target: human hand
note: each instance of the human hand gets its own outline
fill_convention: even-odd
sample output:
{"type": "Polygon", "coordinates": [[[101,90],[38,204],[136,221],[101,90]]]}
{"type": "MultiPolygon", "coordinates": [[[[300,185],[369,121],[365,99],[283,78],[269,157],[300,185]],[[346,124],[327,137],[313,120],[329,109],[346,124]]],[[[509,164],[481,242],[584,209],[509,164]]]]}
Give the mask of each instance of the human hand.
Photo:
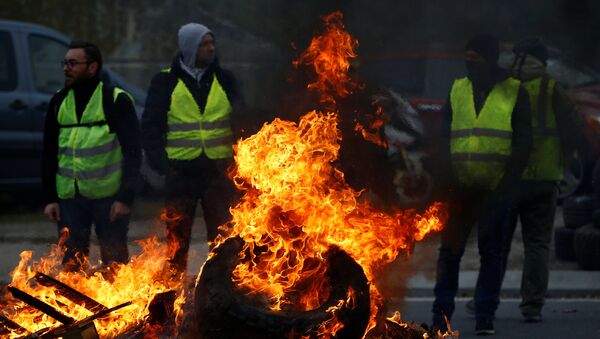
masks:
{"type": "Polygon", "coordinates": [[[130,208],[125,204],[121,202],[117,201],[116,201],[112,204],[110,212],[110,222],[114,222],[120,218],[129,214],[130,212],[130,208]]]}
{"type": "Polygon", "coordinates": [[[44,209],[44,213],[48,218],[50,221],[57,222],[61,220],[60,213],[60,208],[58,203],[51,203],[46,205],[44,209]]]}

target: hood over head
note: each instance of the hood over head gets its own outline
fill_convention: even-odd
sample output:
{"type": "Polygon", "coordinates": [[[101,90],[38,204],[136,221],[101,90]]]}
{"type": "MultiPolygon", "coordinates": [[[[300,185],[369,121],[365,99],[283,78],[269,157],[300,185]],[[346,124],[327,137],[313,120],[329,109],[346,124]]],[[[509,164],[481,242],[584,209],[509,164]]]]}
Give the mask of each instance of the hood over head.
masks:
{"type": "Polygon", "coordinates": [[[196,57],[198,46],[205,35],[210,34],[214,35],[212,31],[204,25],[196,23],[189,23],[180,27],[178,34],[178,45],[181,56],[181,61],[183,65],[190,69],[196,68],[196,57]]]}

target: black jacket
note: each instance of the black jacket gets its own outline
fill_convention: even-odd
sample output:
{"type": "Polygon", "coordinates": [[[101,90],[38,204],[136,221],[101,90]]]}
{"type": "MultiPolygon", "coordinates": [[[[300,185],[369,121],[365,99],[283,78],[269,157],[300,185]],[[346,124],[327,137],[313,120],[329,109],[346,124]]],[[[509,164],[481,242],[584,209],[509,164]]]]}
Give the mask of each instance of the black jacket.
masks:
{"type": "MultiPolygon", "coordinates": [[[[118,95],[116,102],[113,102],[113,88],[104,84],[103,105],[107,123],[111,132],[116,134],[120,144],[123,158],[121,186],[114,199],[129,206],[133,204],[142,157],[141,152],[139,124],[133,104],[127,95],[118,95]]],[[[44,191],[45,203],[57,202],[58,198],[56,190],[56,174],[58,167],[58,145],[59,127],[57,116],[60,105],[68,93],[68,89],[62,89],[54,95],[50,101],[46,117],[44,132],[42,162],[42,180],[44,191]]],[[[96,77],[84,83],[73,88],[75,97],[77,119],[80,120],[84,110],[100,80],[96,77]]]]}
{"type": "MultiPolygon", "coordinates": [[[[524,88],[520,86],[517,100],[512,113],[511,123],[513,132],[512,135],[512,151],[507,161],[505,173],[498,185],[497,190],[501,191],[518,182],[527,164],[531,150],[532,144],[532,138],[531,113],[528,94],[524,88]]],[[[443,118],[442,127],[441,164],[443,165],[438,167],[439,173],[436,175],[442,187],[457,187],[458,183],[452,169],[451,163],[450,146],[451,126],[453,113],[450,101],[450,95],[448,95],[447,102],[442,110],[443,118]]],[[[480,88],[474,82],[473,87],[473,94],[476,112],[479,114],[491,89],[480,88]]],[[[503,72],[498,71],[497,77],[495,83],[499,83],[507,78],[507,74],[503,72]]]]}
{"type": "Polygon", "coordinates": [[[233,108],[230,121],[235,140],[239,137],[244,127],[242,112],[244,103],[232,73],[221,68],[217,61],[207,68],[199,83],[180,67],[179,54],[173,60],[170,72],[159,72],[153,78],[149,88],[141,124],[142,130],[142,143],[148,163],[153,170],[163,175],[167,173],[169,169],[174,169],[180,172],[189,173],[200,173],[205,162],[199,158],[190,160],[169,160],[166,152],[167,116],[171,103],[171,96],[179,78],[182,80],[194,98],[201,112],[204,110],[214,74],[223,88],[233,108]]]}

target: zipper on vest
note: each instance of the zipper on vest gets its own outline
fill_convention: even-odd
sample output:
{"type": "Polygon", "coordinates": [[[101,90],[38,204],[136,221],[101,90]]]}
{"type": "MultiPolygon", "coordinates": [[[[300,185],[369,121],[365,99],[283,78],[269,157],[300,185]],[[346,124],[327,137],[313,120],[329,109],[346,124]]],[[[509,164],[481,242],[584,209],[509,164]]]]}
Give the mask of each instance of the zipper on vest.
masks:
{"type": "MultiPolygon", "coordinates": [[[[75,167],[76,159],[75,155],[76,153],[76,148],[78,147],[72,147],[71,153],[72,163],[72,168],[74,179],[73,177],[74,182],[74,186],[75,192],[76,194],[78,191],[78,183],[77,185],[78,178],[75,167]]],[[[79,138],[79,129],[75,127],[75,141],[76,145],[79,138]]]]}
{"type": "Polygon", "coordinates": [[[204,128],[203,130],[202,116],[203,114],[201,110],[200,113],[200,120],[199,124],[200,128],[200,139],[202,144],[201,153],[199,154],[205,153],[206,148],[205,143],[205,139],[203,135],[204,128]]]}

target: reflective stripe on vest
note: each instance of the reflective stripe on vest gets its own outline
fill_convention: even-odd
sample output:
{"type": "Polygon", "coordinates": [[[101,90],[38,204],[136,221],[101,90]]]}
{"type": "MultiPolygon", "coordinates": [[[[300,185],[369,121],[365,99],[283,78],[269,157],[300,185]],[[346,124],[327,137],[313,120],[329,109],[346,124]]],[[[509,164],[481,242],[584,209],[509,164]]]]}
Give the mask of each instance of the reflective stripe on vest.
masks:
{"type": "MultiPolygon", "coordinates": [[[[116,194],[121,184],[122,169],[122,154],[120,145],[115,133],[110,133],[109,127],[106,122],[103,104],[103,83],[100,82],[91,97],[81,117],[81,121],[77,121],[74,92],[70,89],[60,106],[58,112],[57,120],[60,127],[58,142],[58,168],[56,176],[56,187],[59,198],[64,199],[73,198],[77,189],[82,196],[93,199],[105,198],[116,194]]],[[[121,89],[115,88],[113,92],[113,101],[122,93],[129,95],[121,89]]]]}
{"type": "Polygon", "coordinates": [[[528,164],[523,174],[522,178],[526,180],[540,180],[557,181],[562,179],[564,170],[561,151],[552,99],[556,82],[546,77],[540,77],[522,84],[529,94],[532,116],[533,144],[528,164]]]}
{"type": "Polygon", "coordinates": [[[511,117],[517,99],[520,81],[510,78],[495,85],[488,95],[478,116],[476,112],[471,81],[467,78],[455,80],[450,95],[450,102],[452,109],[451,138],[451,156],[454,173],[460,183],[464,185],[488,189],[494,189],[504,173],[507,159],[511,153],[512,133],[511,117]]]}
{"type": "Polygon", "coordinates": [[[178,80],[171,96],[171,105],[168,113],[167,154],[169,159],[182,160],[190,160],[198,157],[204,152],[208,158],[213,159],[229,158],[233,156],[232,146],[233,138],[230,123],[230,115],[232,108],[226,94],[216,76],[214,75],[205,108],[201,111],[189,90],[181,79],[178,80]]]}
{"type": "Polygon", "coordinates": [[[118,140],[115,137],[114,139],[104,144],[99,146],[82,149],[78,149],[69,147],[61,147],[57,150],[59,154],[71,155],[77,157],[83,157],[92,156],[109,152],[115,149],[119,146],[118,140]]]}
{"type": "Polygon", "coordinates": [[[66,177],[82,179],[86,180],[91,179],[96,179],[104,177],[115,172],[120,171],[122,164],[121,160],[111,165],[104,167],[96,169],[84,171],[75,172],[71,169],[65,168],[59,168],[57,172],[59,174],[66,177]]]}

